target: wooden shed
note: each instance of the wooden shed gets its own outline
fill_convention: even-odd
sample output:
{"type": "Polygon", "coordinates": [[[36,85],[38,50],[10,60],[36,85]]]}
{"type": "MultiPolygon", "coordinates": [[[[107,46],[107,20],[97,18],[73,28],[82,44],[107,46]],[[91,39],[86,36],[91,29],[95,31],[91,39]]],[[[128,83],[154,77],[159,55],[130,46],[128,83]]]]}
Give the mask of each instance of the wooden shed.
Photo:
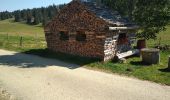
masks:
{"type": "Polygon", "coordinates": [[[117,53],[121,53],[126,52],[131,49],[131,43],[129,39],[131,33],[135,33],[137,26],[129,21],[128,19],[124,18],[123,19],[117,11],[113,11],[104,5],[100,3],[100,0],[96,3],[97,2],[90,2],[90,0],[73,0],[62,9],[60,11],[58,15],[45,26],[45,33],[48,49],[52,50],[52,51],[65,53],[82,56],[89,57],[99,58],[103,60],[103,61],[107,61],[113,58],[117,53]]]}

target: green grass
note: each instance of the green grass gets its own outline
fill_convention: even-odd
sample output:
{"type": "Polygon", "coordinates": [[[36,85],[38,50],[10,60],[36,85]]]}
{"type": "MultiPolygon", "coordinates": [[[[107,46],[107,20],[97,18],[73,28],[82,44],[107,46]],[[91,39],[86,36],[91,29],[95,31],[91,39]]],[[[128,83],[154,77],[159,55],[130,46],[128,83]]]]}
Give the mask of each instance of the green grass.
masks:
{"type": "Polygon", "coordinates": [[[28,25],[23,22],[14,22],[14,19],[9,19],[1,21],[0,22],[0,48],[9,50],[20,51],[24,51],[32,49],[41,49],[46,48],[45,35],[44,37],[43,26],[42,28],[41,24],[32,26],[30,25],[28,25]],[[22,41],[22,46],[20,46],[20,40],[21,36],[23,38],[22,41]]]}
{"type": "Polygon", "coordinates": [[[22,44],[21,41],[21,36],[17,35],[8,35],[7,37],[7,34],[0,34],[0,47],[1,49],[5,49],[9,50],[18,51],[20,52],[29,50],[34,49],[42,49],[46,48],[46,44],[45,39],[44,37],[39,37],[27,36],[23,35],[25,36],[22,36],[22,44]]]}
{"type": "Polygon", "coordinates": [[[159,43],[159,40],[162,45],[168,45],[166,44],[170,45],[170,25],[168,25],[167,28],[167,30],[162,32],[159,34],[158,35],[157,40],[151,40],[147,41],[147,45],[150,47],[152,47],[154,45],[159,43]]]}
{"type": "Polygon", "coordinates": [[[111,72],[116,73],[117,73],[130,76],[134,76],[140,79],[153,81],[159,83],[170,85],[170,72],[168,72],[167,68],[166,70],[167,66],[168,58],[168,54],[170,54],[170,51],[163,51],[165,52],[161,52],[161,63],[156,65],[145,65],[142,63],[140,58],[139,57],[135,57],[131,58],[128,59],[126,64],[115,63],[111,62],[102,63],[98,62],[100,63],[94,63],[90,64],[91,67],[99,69],[108,70],[111,72]]]}
{"type": "Polygon", "coordinates": [[[20,35],[35,36],[37,33],[38,35],[43,37],[44,36],[43,27],[42,28],[41,24],[32,26],[33,25],[28,25],[24,23],[26,22],[14,22],[13,19],[9,19],[1,21],[0,22],[0,33],[7,33],[13,35],[20,35]]]}
{"type": "MultiPolygon", "coordinates": [[[[46,49],[46,44],[43,31],[43,28],[39,26],[33,26],[27,25],[23,23],[16,23],[11,20],[13,19],[8,19],[10,20],[0,21],[0,48],[10,50],[22,52],[24,53],[38,55],[44,57],[57,59],[62,61],[74,63],[83,66],[84,64],[88,68],[112,73],[116,73],[127,76],[134,77],[145,80],[147,80],[163,84],[170,85],[170,72],[166,69],[167,67],[168,59],[168,55],[170,55],[170,51],[162,51],[161,54],[161,63],[156,65],[145,65],[141,62],[141,58],[139,57],[132,57],[128,59],[126,64],[117,63],[109,62],[102,62],[96,59],[94,59],[83,57],[76,56],[60,53],[55,53],[50,51],[46,49]],[[23,38],[23,44],[24,45],[20,46],[20,39],[21,35],[23,38]],[[9,35],[7,40],[7,34],[9,32],[8,36],[9,35]]],[[[167,26],[167,30],[163,32],[160,33],[157,40],[151,40],[147,41],[148,47],[152,47],[159,42],[159,38],[161,37],[161,41],[160,41],[162,45],[169,44],[170,46],[170,26],[167,26]]]]}

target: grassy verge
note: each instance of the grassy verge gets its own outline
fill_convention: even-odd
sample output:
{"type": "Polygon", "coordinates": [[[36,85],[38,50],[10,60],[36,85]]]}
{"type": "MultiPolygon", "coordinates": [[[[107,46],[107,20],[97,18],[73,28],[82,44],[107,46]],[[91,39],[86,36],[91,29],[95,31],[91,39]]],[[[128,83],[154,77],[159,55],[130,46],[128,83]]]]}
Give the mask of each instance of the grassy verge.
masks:
{"type": "MultiPolygon", "coordinates": [[[[87,58],[83,57],[76,56],[60,53],[55,53],[50,51],[46,49],[46,44],[44,36],[41,32],[42,32],[43,28],[39,26],[37,30],[37,26],[32,26],[26,25],[22,23],[15,23],[10,20],[6,20],[4,21],[0,21],[0,44],[0,48],[15,51],[24,52],[22,53],[32,54],[44,57],[49,58],[57,59],[62,61],[74,63],[82,66],[86,65],[87,68],[100,70],[113,73],[118,73],[118,74],[130,76],[139,78],[140,79],[147,80],[163,84],[170,85],[170,72],[166,69],[167,67],[168,59],[168,55],[170,55],[170,51],[163,51],[159,54],[161,54],[161,63],[157,65],[145,65],[141,62],[141,58],[139,57],[132,57],[128,59],[126,64],[117,63],[109,62],[104,62],[104,63],[96,59],[87,58]],[[16,24],[17,25],[19,26],[14,30],[9,28],[16,24]],[[23,39],[22,46],[20,45],[20,41],[21,35],[23,39]],[[21,32],[26,34],[19,35],[21,34],[17,34],[14,32],[21,32]],[[10,32],[10,34],[6,34],[6,32],[10,32]],[[41,33],[37,35],[33,33],[41,33]],[[3,28],[1,26],[2,26],[6,29],[1,29],[3,28]],[[8,25],[8,24],[12,24],[13,25],[8,25]]],[[[170,26],[166,26],[168,27],[168,31],[163,32],[158,36],[158,40],[152,40],[148,41],[148,46],[151,47],[155,44],[159,42],[159,38],[161,38],[160,42],[164,45],[165,44],[170,44],[170,26]]]]}
{"type": "Polygon", "coordinates": [[[134,77],[136,77],[143,80],[147,80],[163,84],[170,85],[170,72],[166,69],[167,67],[168,58],[168,54],[170,54],[170,51],[162,51],[161,54],[161,63],[156,65],[146,65],[141,62],[141,58],[139,57],[132,57],[128,59],[126,64],[117,63],[109,62],[101,62],[100,60],[76,56],[60,53],[56,53],[52,52],[47,49],[37,49],[33,50],[30,50],[23,53],[29,54],[33,54],[36,55],[43,57],[57,59],[63,61],[77,64],[83,66],[85,65],[86,68],[88,68],[103,71],[107,72],[116,73],[123,75],[134,77]]]}

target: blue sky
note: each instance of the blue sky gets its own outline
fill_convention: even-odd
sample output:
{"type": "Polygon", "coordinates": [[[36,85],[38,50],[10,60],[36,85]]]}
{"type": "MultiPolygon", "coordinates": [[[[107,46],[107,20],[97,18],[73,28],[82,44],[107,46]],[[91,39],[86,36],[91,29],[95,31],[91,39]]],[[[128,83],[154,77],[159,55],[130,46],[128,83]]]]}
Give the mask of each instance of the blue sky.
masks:
{"type": "Polygon", "coordinates": [[[7,11],[5,10],[10,11],[12,11],[20,9],[20,10],[23,9],[32,8],[43,7],[41,6],[45,7],[49,5],[56,4],[56,5],[58,4],[62,4],[70,2],[72,0],[0,0],[1,4],[0,2],[0,11],[7,11]]]}

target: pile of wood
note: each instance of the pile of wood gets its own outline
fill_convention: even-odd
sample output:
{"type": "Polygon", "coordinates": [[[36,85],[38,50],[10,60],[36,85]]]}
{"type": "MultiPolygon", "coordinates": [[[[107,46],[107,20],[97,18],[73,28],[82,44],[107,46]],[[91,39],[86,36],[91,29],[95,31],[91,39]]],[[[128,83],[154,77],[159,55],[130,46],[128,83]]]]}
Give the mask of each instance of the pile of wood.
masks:
{"type": "Polygon", "coordinates": [[[106,27],[108,27],[109,23],[108,23],[103,20],[102,20],[93,13],[89,11],[87,7],[79,2],[73,2],[69,4],[59,12],[59,14],[49,23],[47,25],[45,28],[45,29],[49,29],[49,31],[53,31],[53,32],[57,30],[68,30],[72,32],[79,30],[93,31],[100,32],[105,32],[106,27]]]}
{"type": "Polygon", "coordinates": [[[72,1],[72,2],[68,4],[65,8],[63,8],[55,18],[45,26],[45,32],[47,44],[49,49],[54,50],[52,51],[67,53],[75,55],[90,57],[100,58],[105,61],[112,59],[115,55],[116,49],[116,44],[117,44],[113,36],[118,34],[118,32],[113,32],[109,31],[109,26],[115,26],[115,24],[111,24],[105,20],[104,20],[98,16],[92,11],[90,11],[88,7],[81,3],[76,1],[72,1]],[[77,41],[76,38],[76,34],[80,31],[86,34],[86,41],[77,41]],[[69,36],[69,39],[64,41],[60,39],[60,35],[61,31],[67,31],[69,36]]]}
{"type": "Polygon", "coordinates": [[[106,61],[113,58],[115,55],[116,51],[116,47],[117,43],[115,42],[118,41],[114,39],[110,37],[111,38],[106,38],[105,40],[104,49],[104,53],[105,57],[104,55],[104,61],[106,61]]]}

